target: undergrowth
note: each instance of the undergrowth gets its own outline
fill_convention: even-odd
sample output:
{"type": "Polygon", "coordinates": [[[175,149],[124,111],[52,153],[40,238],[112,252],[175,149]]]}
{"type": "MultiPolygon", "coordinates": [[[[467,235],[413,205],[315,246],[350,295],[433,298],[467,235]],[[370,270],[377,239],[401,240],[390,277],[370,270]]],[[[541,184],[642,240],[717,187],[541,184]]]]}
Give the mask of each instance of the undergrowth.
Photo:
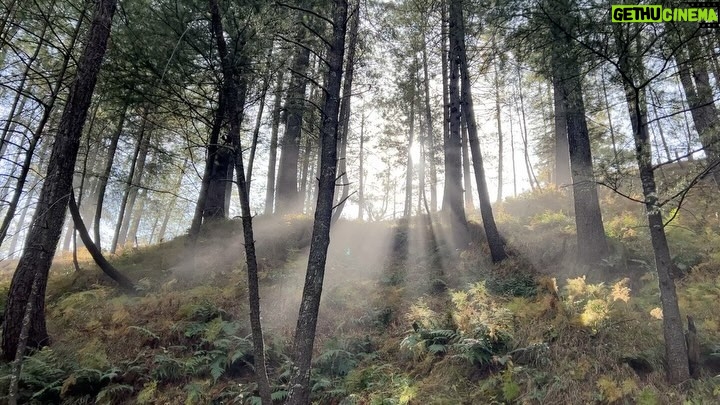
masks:
{"type": "MultiPolygon", "coordinates": [[[[574,404],[578,403],[701,404],[720,402],[720,317],[716,309],[720,294],[720,226],[698,220],[697,215],[714,215],[713,206],[690,201],[696,216],[679,211],[667,231],[678,272],[678,297],[682,313],[694,317],[702,350],[702,377],[678,387],[665,383],[662,314],[642,210],[604,193],[605,226],[614,252],[599,266],[579,266],[574,259],[574,222],[565,191],[549,189],[507,201],[496,208],[498,222],[513,257],[497,265],[490,264],[479,224],[470,226],[475,240],[466,251],[453,251],[437,237],[445,231],[420,220],[401,223],[340,223],[353,238],[333,243],[317,332],[311,383],[314,404],[574,404]]],[[[143,288],[138,296],[123,295],[82,255],[80,274],[73,271],[67,257],[57,260],[48,285],[47,316],[53,344],[26,356],[20,378],[20,403],[111,404],[259,404],[253,376],[254,362],[248,324],[247,292],[238,221],[225,221],[203,231],[194,250],[183,237],[157,246],[124,251],[112,261],[143,288]]],[[[268,365],[275,404],[285,400],[293,367],[289,354],[305,264],[311,218],[288,217],[276,223],[260,217],[258,226],[278,238],[261,240],[258,247],[268,365]]],[[[1,364],[0,393],[7,395],[9,364],[1,364]]],[[[10,277],[0,279],[0,310],[4,304],[10,277]]]]}

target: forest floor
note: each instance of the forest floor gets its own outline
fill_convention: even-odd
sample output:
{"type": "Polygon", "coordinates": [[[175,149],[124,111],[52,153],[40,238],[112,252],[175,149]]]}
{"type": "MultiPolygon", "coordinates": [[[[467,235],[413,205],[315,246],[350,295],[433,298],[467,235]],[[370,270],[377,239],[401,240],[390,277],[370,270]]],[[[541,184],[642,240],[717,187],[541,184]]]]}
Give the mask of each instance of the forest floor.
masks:
{"type": "MultiPolygon", "coordinates": [[[[720,403],[720,209],[712,191],[699,187],[690,194],[667,229],[678,272],[678,293],[682,314],[694,316],[703,353],[700,377],[675,387],[665,383],[659,294],[642,206],[605,191],[601,204],[613,252],[601,265],[585,266],[576,263],[571,199],[563,192],[552,189],[512,198],[494,208],[499,226],[514,256],[499,265],[490,264],[481,225],[471,222],[472,241],[465,250],[449,250],[443,227],[427,218],[369,223],[341,220],[333,228],[319,323],[312,381],[313,400],[320,404],[578,404],[582,403],[697,404],[720,403]]],[[[47,291],[47,318],[52,344],[26,359],[21,380],[22,402],[82,404],[138,403],[157,404],[259,403],[254,393],[242,232],[240,221],[221,221],[205,227],[194,247],[183,237],[162,244],[124,251],[110,260],[142,289],[134,296],[119,293],[84,252],[80,252],[80,272],[76,272],[70,256],[61,256],[54,264],[47,291]]],[[[307,258],[312,218],[299,216],[278,219],[257,217],[255,223],[261,278],[262,312],[274,398],[282,402],[289,373],[289,355],[307,258]]],[[[0,275],[0,301],[6,298],[13,263],[4,263],[0,275]]],[[[9,365],[0,365],[0,390],[7,393],[9,365]]]]}

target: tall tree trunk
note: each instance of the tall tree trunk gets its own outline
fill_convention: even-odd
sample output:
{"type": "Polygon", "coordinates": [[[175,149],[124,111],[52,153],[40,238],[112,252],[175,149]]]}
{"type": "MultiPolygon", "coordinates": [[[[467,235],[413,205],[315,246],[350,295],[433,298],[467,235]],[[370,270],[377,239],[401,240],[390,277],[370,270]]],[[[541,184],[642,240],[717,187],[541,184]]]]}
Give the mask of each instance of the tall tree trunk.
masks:
{"type": "Polygon", "coordinates": [[[252,187],[252,179],[254,164],[260,129],[262,124],[262,117],[265,106],[265,99],[269,84],[269,79],[265,77],[260,97],[260,104],[259,106],[252,138],[250,154],[248,164],[246,180],[249,186],[252,187]]]}
{"type": "MultiPolygon", "coordinates": [[[[564,27],[560,27],[553,23],[552,30],[555,47],[551,60],[555,75],[559,75],[559,84],[565,109],[573,187],[573,191],[577,237],[577,258],[586,263],[595,263],[601,260],[609,250],[605,234],[593,169],[591,149],[582,90],[580,62],[573,56],[571,39],[564,27]]],[[[558,15],[570,15],[570,7],[567,0],[563,0],[553,4],[558,15]]]]}
{"type": "Polygon", "coordinates": [[[358,219],[362,221],[363,219],[363,210],[365,209],[364,190],[364,180],[365,176],[364,163],[364,134],[365,120],[364,109],[361,115],[360,135],[359,156],[359,176],[358,199],[358,219]]]}
{"type": "Polygon", "coordinates": [[[653,111],[655,116],[655,120],[658,131],[666,158],[668,163],[673,160],[671,152],[666,140],[662,126],[660,122],[660,118],[657,106],[658,102],[659,104],[659,100],[657,97],[653,97],[654,92],[650,92],[651,99],[651,103],[653,107],[653,111]]]}
{"type": "Polygon", "coordinates": [[[475,209],[473,201],[472,190],[472,178],[470,160],[470,155],[468,139],[468,131],[466,122],[462,119],[461,124],[461,132],[462,154],[463,175],[464,195],[465,206],[466,210],[473,210],[475,209]]]}
{"type": "Polygon", "coordinates": [[[347,149],[349,133],[349,127],[351,111],[352,86],[353,82],[355,57],[360,17],[360,8],[359,3],[352,8],[347,53],[345,64],[344,79],[342,93],[342,98],[340,107],[339,126],[340,159],[338,163],[338,170],[341,176],[341,192],[336,210],[333,215],[332,221],[335,222],[341,217],[346,201],[349,195],[349,179],[347,173],[347,149]]]}
{"type": "MultiPolygon", "coordinates": [[[[310,63],[310,53],[308,48],[298,47],[291,69],[293,73],[288,90],[285,111],[286,121],[285,132],[280,145],[281,149],[276,190],[275,211],[280,214],[297,213],[302,210],[302,201],[299,195],[297,184],[298,180],[298,167],[301,130],[305,106],[305,93],[308,80],[305,75],[310,63]]],[[[304,37],[304,28],[299,28],[298,39],[300,43],[304,37]]]]}
{"type": "MultiPolygon", "coordinates": [[[[688,50],[680,50],[676,58],[680,80],[682,84],[700,142],[708,158],[710,164],[720,159],[720,144],[717,132],[720,127],[718,111],[714,103],[714,99],[705,63],[699,58],[699,48],[698,38],[688,41],[688,50]]],[[[715,169],[712,173],[717,185],[720,186],[720,170],[715,169]]]]}
{"type": "MultiPolygon", "coordinates": [[[[413,169],[414,165],[412,153],[412,148],[415,141],[414,137],[415,127],[415,95],[416,91],[414,78],[415,72],[413,72],[413,78],[411,86],[410,113],[408,121],[409,127],[407,153],[405,181],[405,194],[403,214],[405,218],[411,217],[413,185],[413,169]]],[[[414,64],[412,70],[416,70],[416,66],[414,64]]]]}
{"type": "Polygon", "coordinates": [[[605,72],[604,68],[601,68],[601,76],[602,90],[605,103],[606,111],[608,118],[608,124],[611,141],[612,150],[613,150],[614,165],[618,168],[620,164],[616,139],[609,100],[609,99],[606,87],[605,72]]]}
{"type": "MultiPolygon", "coordinates": [[[[442,83],[443,111],[443,153],[445,158],[445,145],[450,136],[450,111],[449,88],[448,40],[448,27],[447,4],[447,0],[441,0],[441,44],[440,48],[441,58],[442,83]]],[[[445,208],[445,190],[443,190],[443,211],[445,208]]]]}
{"type": "Polygon", "coordinates": [[[124,101],[117,126],[111,137],[105,166],[101,175],[98,179],[97,196],[97,201],[93,224],[94,240],[97,248],[101,250],[101,242],[100,227],[106,189],[107,185],[113,166],[118,143],[123,130],[127,115],[129,105],[129,101],[124,101]]]}
{"type": "Polygon", "coordinates": [[[16,224],[15,231],[11,240],[9,248],[9,257],[16,257],[16,252],[20,237],[24,227],[27,215],[29,208],[32,204],[32,200],[35,194],[35,189],[32,187],[26,196],[26,203],[23,208],[21,212],[18,220],[16,224]]]}
{"type": "MultiPolygon", "coordinates": [[[[673,265],[665,233],[661,210],[658,201],[648,130],[646,95],[645,87],[638,88],[632,81],[645,83],[642,60],[637,56],[632,62],[625,52],[620,58],[618,67],[623,73],[625,93],[635,141],[636,158],[640,173],[648,221],[658,277],[663,317],[663,331],[665,343],[668,380],[675,385],[690,379],[688,356],[682,322],[672,273],[673,265]]],[[[620,44],[628,44],[629,40],[616,28],[616,35],[620,44]]]]}
{"type": "Polygon", "coordinates": [[[424,89],[424,98],[425,120],[426,126],[425,143],[428,153],[429,168],[430,186],[430,211],[434,213],[437,208],[437,175],[435,145],[435,137],[433,131],[433,125],[430,95],[430,82],[427,49],[427,39],[425,35],[423,37],[422,50],[424,89]]]}
{"type": "Polygon", "coordinates": [[[568,185],[572,183],[570,164],[566,109],[563,98],[562,79],[556,71],[552,80],[553,86],[555,141],[555,148],[554,152],[555,158],[554,177],[556,186],[560,187],[568,185]]]}
{"type": "MultiPolygon", "coordinates": [[[[449,80],[447,90],[449,94],[449,128],[448,135],[444,140],[445,168],[445,183],[443,199],[443,210],[449,220],[451,229],[455,232],[453,244],[457,247],[464,247],[467,242],[467,224],[464,207],[462,183],[461,140],[461,123],[460,70],[461,59],[459,46],[457,8],[461,6],[454,0],[450,0],[450,15],[448,19],[449,31],[449,80]]],[[[447,13],[447,3],[443,1],[443,14],[447,13]]]]}
{"type": "Polygon", "coordinates": [[[14,360],[22,326],[24,313],[34,281],[37,276],[39,285],[30,319],[30,329],[28,347],[39,347],[49,341],[44,316],[45,303],[44,299],[48,273],[59,239],[71,190],[73,173],[83,127],[109,37],[112,20],[117,0],[98,0],[85,48],[78,63],[77,76],[71,87],[61,119],[38,204],[26,242],[25,249],[13,277],[4,316],[4,327],[2,333],[2,353],[6,360],[14,360]]]}
{"type": "Polygon", "coordinates": [[[224,97],[220,91],[219,99],[207,145],[206,162],[203,174],[199,195],[190,229],[189,234],[191,240],[197,237],[205,215],[207,201],[210,190],[211,179],[215,174],[217,163],[217,156],[219,149],[219,137],[226,111],[224,97]]]}
{"type": "MultiPolygon", "coordinates": [[[[136,169],[132,178],[131,176],[131,182],[128,186],[128,200],[127,205],[123,219],[117,244],[122,247],[127,243],[128,233],[131,225],[132,215],[135,209],[135,204],[142,184],[152,133],[152,128],[145,128],[146,133],[142,138],[141,147],[136,164],[136,169]]],[[[148,125],[153,126],[150,122],[148,125]]]]}
{"type": "Polygon", "coordinates": [[[450,7],[450,34],[453,44],[451,49],[456,50],[461,76],[462,89],[461,98],[463,115],[468,129],[468,138],[472,157],[480,203],[480,211],[493,263],[504,260],[507,256],[503,241],[496,226],[490,200],[479,142],[477,126],[475,118],[465,43],[465,34],[462,10],[462,0],[452,0],[450,7]]]}
{"type": "Polygon", "coordinates": [[[237,70],[229,54],[225,40],[218,0],[209,0],[209,9],[211,16],[212,33],[215,38],[222,67],[224,96],[227,101],[227,109],[229,121],[229,130],[228,137],[234,150],[233,157],[241,208],[244,240],[248,277],[248,286],[251,330],[252,334],[255,373],[262,403],[268,405],[272,404],[270,385],[267,374],[263,336],[261,323],[258,272],[252,223],[252,215],[250,209],[248,183],[246,183],[240,139],[241,119],[244,108],[244,94],[247,88],[243,82],[238,86],[237,70]]]}
{"type": "Polygon", "coordinates": [[[529,136],[524,105],[524,99],[522,83],[522,75],[518,67],[518,91],[520,104],[519,108],[521,116],[521,136],[523,143],[523,151],[525,164],[529,182],[532,190],[539,188],[539,183],[536,178],[532,166],[529,153],[529,145],[528,140],[529,136]]]}
{"type": "Polygon", "coordinates": [[[282,105],[281,104],[282,100],[283,82],[284,72],[282,69],[279,74],[275,85],[272,116],[272,123],[270,145],[268,164],[268,169],[266,193],[264,214],[269,215],[273,213],[274,209],[275,195],[276,165],[278,142],[278,135],[280,123],[282,105]]]}
{"type": "Polygon", "coordinates": [[[509,130],[510,134],[511,160],[512,171],[513,183],[513,196],[517,198],[517,175],[516,171],[515,148],[512,113],[510,113],[509,130]]]}
{"type": "MultiPolygon", "coordinates": [[[[312,152],[314,144],[312,138],[308,136],[305,140],[305,147],[303,152],[302,167],[300,183],[300,194],[305,202],[307,195],[308,185],[309,179],[308,177],[310,169],[310,165],[312,158],[312,152]]],[[[305,207],[305,204],[303,204],[303,212],[305,207]]]]}
{"type": "Polygon", "coordinates": [[[333,36],[327,59],[329,63],[328,70],[327,91],[322,113],[321,145],[321,165],[317,203],[306,275],[294,339],[293,352],[294,372],[289,385],[287,405],[305,405],[310,403],[310,380],[311,362],[324,276],[328,248],[330,241],[330,230],[337,169],[337,153],[338,115],[340,107],[340,96],[348,5],[346,0],[335,0],[333,14],[333,36]]]}
{"type": "Polygon", "coordinates": [[[496,201],[501,202],[503,198],[503,143],[502,126],[500,86],[500,81],[497,66],[497,61],[495,61],[494,66],[495,75],[494,79],[496,111],[496,122],[498,134],[498,187],[496,201]]]}
{"type": "Polygon", "coordinates": [[[125,189],[121,203],[115,228],[110,250],[110,254],[114,254],[120,241],[120,236],[128,203],[137,165],[136,162],[137,162],[143,146],[146,129],[147,117],[147,106],[144,110],[143,115],[142,122],[136,145],[130,164],[130,171],[128,177],[128,183],[125,189]]]}

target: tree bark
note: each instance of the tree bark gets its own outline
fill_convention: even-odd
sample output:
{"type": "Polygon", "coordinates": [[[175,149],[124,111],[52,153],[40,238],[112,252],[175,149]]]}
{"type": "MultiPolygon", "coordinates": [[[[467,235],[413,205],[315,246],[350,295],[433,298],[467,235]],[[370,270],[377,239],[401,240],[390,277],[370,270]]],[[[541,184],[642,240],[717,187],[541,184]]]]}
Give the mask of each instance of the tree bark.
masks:
{"type": "Polygon", "coordinates": [[[416,82],[414,78],[415,74],[416,66],[413,64],[411,69],[413,70],[412,75],[413,75],[410,93],[410,114],[408,120],[409,130],[408,135],[407,158],[406,162],[405,185],[405,194],[403,214],[405,218],[411,217],[413,185],[413,171],[414,165],[412,153],[412,147],[415,140],[415,104],[416,82]]]}
{"type": "Polygon", "coordinates": [[[310,403],[310,378],[311,362],[324,276],[328,248],[330,241],[330,228],[334,199],[337,162],[338,115],[340,106],[340,93],[345,43],[348,4],[346,0],[334,0],[333,20],[333,37],[327,57],[329,65],[326,96],[322,114],[321,145],[321,165],[317,203],[306,275],[293,345],[293,375],[289,385],[288,405],[305,405],[310,403]]]}
{"type": "Polygon", "coordinates": [[[495,88],[496,118],[498,135],[498,187],[496,201],[500,203],[503,199],[503,143],[501,107],[500,82],[497,66],[497,60],[494,64],[495,78],[494,82],[495,88]]]}
{"type": "MultiPolygon", "coordinates": [[[[658,277],[663,315],[663,331],[665,342],[667,370],[669,381],[674,384],[686,381],[690,376],[687,350],[674,282],[672,275],[673,265],[665,232],[661,209],[658,203],[657,191],[652,160],[652,152],[649,137],[647,119],[646,82],[643,71],[642,60],[634,51],[632,61],[626,52],[621,54],[618,67],[623,73],[625,94],[635,142],[636,157],[641,179],[648,221],[658,277]],[[643,83],[639,88],[634,82],[643,83]]],[[[615,28],[617,43],[629,45],[629,40],[619,28],[615,28]]]]}
{"type": "Polygon", "coordinates": [[[211,178],[216,175],[217,156],[219,149],[219,138],[226,110],[224,97],[220,91],[218,103],[207,145],[206,161],[200,191],[189,233],[190,240],[194,240],[197,236],[200,230],[205,214],[208,196],[210,191],[211,178]]]}
{"type": "Polygon", "coordinates": [[[70,91],[61,119],[38,204],[26,242],[25,249],[13,277],[5,310],[2,346],[3,357],[8,360],[15,359],[23,317],[35,278],[39,278],[39,290],[34,301],[31,316],[28,347],[39,347],[49,341],[44,316],[45,303],[44,299],[48,273],[59,239],[71,189],[73,173],[83,127],[109,37],[112,19],[116,6],[116,0],[98,0],[85,48],[79,60],[76,79],[71,86],[70,91]]]}
{"type": "Polygon", "coordinates": [[[364,164],[364,138],[365,116],[363,111],[361,116],[360,131],[359,159],[359,176],[358,199],[358,219],[362,221],[363,219],[363,212],[365,208],[364,189],[364,179],[365,175],[364,164]]]}
{"type": "Polygon", "coordinates": [[[129,102],[125,101],[122,108],[116,129],[111,137],[105,166],[102,175],[98,178],[97,201],[93,224],[94,240],[97,248],[101,250],[101,242],[100,227],[106,189],[107,185],[113,166],[118,143],[123,130],[127,115],[127,111],[129,106],[129,102]]]}
{"type": "Polygon", "coordinates": [[[472,193],[472,178],[470,160],[470,153],[469,149],[467,125],[464,119],[461,122],[461,133],[462,155],[463,178],[465,209],[468,210],[475,210],[472,193]]]}
{"type": "Polygon", "coordinates": [[[281,106],[282,98],[284,70],[281,70],[279,74],[275,85],[273,105],[271,134],[269,155],[268,162],[268,169],[266,193],[264,213],[266,215],[272,214],[274,210],[276,174],[278,139],[282,105],[281,106]]]}
{"type": "Polygon", "coordinates": [[[450,34],[453,44],[452,48],[457,52],[457,56],[461,78],[462,91],[461,95],[462,109],[468,132],[468,138],[473,161],[476,184],[478,191],[480,203],[480,210],[492,260],[495,264],[507,258],[503,241],[499,233],[495,222],[486,181],[481,152],[479,144],[478,132],[474,112],[470,78],[466,52],[464,22],[462,11],[462,0],[452,0],[450,7],[450,34]]]}
{"type": "Polygon", "coordinates": [[[142,122],[136,146],[130,164],[130,170],[127,183],[121,204],[110,250],[111,255],[115,253],[118,245],[122,245],[124,242],[124,236],[121,236],[126,221],[125,217],[130,215],[125,212],[132,212],[127,209],[129,200],[131,195],[135,195],[130,191],[134,188],[135,173],[138,167],[137,163],[143,148],[145,137],[150,135],[146,133],[147,118],[148,110],[146,106],[143,111],[142,122]]]}
{"type": "MultiPolygon", "coordinates": [[[[465,247],[467,240],[467,224],[464,207],[462,183],[461,140],[461,123],[460,70],[461,59],[459,46],[458,13],[457,8],[461,6],[454,0],[450,0],[450,14],[448,19],[450,44],[448,60],[449,64],[449,78],[447,90],[449,101],[449,130],[447,136],[444,140],[445,168],[445,183],[443,199],[443,210],[450,223],[454,239],[453,244],[457,247],[465,247]]],[[[443,8],[447,10],[447,4],[443,1],[443,8]]]]}
{"type": "Polygon", "coordinates": [[[562,79],[557,71],[552,78],[553,87],[555,140],[555,157],[554,178],[556,186],[561,187],[572,184],[567,126],[567,119],[564,99],[563,98],[562,79]]]}
{"type": "Polygon", "coordinates": [[[334,222],[340,218],[349,195],[349,179],[347,173],[347,150],[351,109],[352,88],[354,72],[355,55],[357,43],[360,15],[360,9],[359,4],[352,8],[347,52],[342,93],[342,98],[340,107],[339,126],[340,159],[338,162],[338,170],[341,176],[341,193],[332,220],[334,222]]]}
{"type": "Polygon", "coordinates": [[[424,98],[425,118],[426,126],[425,143],[427,146],[429,166],[430,198],[430,211],[434,213],[437,208],[437,173],[435,147],[435,140],[433,130],[433,125],[430,95],[430,84],[427,49],[427,39],[424,35],[423,40],[422,56],[423,60],[424,98]]]}
{"type": "Polygon", "coordinates": [[[529,137],[527,126],[524,104],[524,99],[522,81],[522,75],[518,67],[518,91],[520,104],[519,108],[521,115],[521,136],[523,143],[523,151],[525,164],[529,182],[532,190],[539,188],[539,183],[534,173],[530,159],[529,150],[529,145],[528,141],[529,137]]]}
{"type": "Polygon", "coordinates": [[[238,85],[237,70],[229,55],[225,39],[220,12],[217,0],[209,0],[209,9],[211,16],[212,33],[215,39],[222,67],[224,96],[227,101],[227,109],[229,120],[229,130],[228,137],[234,150],[233,157],[241,208],[245,251],[248,271],[248,285],[251,329],[252,335],[255,373],[262,403],[268,405],[272,404],[270,385],[267,374],[263,336],[261,323],[258,272],[252,223],[252,214],[250,210],[248,187],[245,177],[240,139],[240,129],[242,112],[244,108],[244,96],[239,95],[247,89],[244,84],[238,85]]]}
{"type": "MultiPolygon", "coordinates": [[[[595,263],[601,260],[609,251],[605,234],[592,164],[592,155],[583,99],[580,63],[574,55],[571,42],[565,29],[554,22],[551,28],[555,46],[551,59],[554,71],[554,76],[558,77],[560,92],[564,104],[568,137],[568,144],[573,185],[573,191],[577,237],[577,258],[586,263],[595,263]]],[[[570,15],[568,0],[563,0],[553,4],[558,15],[570,15]]]]}
{"type": "Polygon", "coordinates": [[[74,195],[71,191],[69,205],[69,210],[76,228],[85,246],[95,262],[104,273],[113,280],[123,289],[128,292],[135,292],[135,287],[131,280],[126,277],[107,261],[98,247],[94,244],[84,223],[81,216],[77,205],[75,201],[74,195]]]}
{"type": "MultiPolygon", "coordinates": [[[[275,211],[280,214],[299,213],[302,209],[302,200],[299,195],[297,184],[298,180],[298,167],[301,130],[305,106],[305,93],[308,80],[304,77],[309,66],[309,49],[299,46],[291,69],[293,73],[288,90],[285,109],[286,119],[285,132],[280,145],[281,149],[276,190],[275,211]]],[[[305,38],[301,30],[298,36],[299,40],[305,38]]]]}
{"type": "MultiPolygon", "coordinates": [[[[693,120],[699,139],[708,158],[710,164],[720,159],[720,138],[717,133],[720,126],[717,107],[715,107],[713,93],[709,83],[709,78],[706,65],[698,54],[699,41],[696,37],[687,42],[687,50],[680,50],[676,58],[679,76],[693,120]]],[[[716,169],[712,171],[716,183],[720,188],[720,170],[716,169]]]]}
{"type": "Polygon", "coordinates": [[[250,188],[252,185],[252,179],[254,164],[260,129],[262,124],[262,117],[265,106],[265,99],[269,83],[267,77],[263,84],[260,99],[260,103],[253,133],[250,154],[248,164],[246,180],[250,188]]]}

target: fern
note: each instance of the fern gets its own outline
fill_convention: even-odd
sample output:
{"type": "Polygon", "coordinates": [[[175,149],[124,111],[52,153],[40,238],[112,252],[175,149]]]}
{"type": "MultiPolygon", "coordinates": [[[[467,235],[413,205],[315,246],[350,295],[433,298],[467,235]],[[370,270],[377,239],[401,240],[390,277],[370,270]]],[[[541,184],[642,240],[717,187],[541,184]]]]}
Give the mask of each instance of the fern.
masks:
{"type": "Polygon", "coordinates": [[[186,370],[185,363],[178,359],[163,354],[155,355],[153,362],[156,366],[152,373],[153,378],[159,381],[177,381],[186,376],[186,370]]]}
{"type": "Polygon", "coordinates": [[[96,403],[103,404],[111,404],[120,402],[126,399],[131,396],[134,392],[134,387],[130,385],[113,383],[108,385],[100,391],[97,395],[95,399],[96,403]]]}

